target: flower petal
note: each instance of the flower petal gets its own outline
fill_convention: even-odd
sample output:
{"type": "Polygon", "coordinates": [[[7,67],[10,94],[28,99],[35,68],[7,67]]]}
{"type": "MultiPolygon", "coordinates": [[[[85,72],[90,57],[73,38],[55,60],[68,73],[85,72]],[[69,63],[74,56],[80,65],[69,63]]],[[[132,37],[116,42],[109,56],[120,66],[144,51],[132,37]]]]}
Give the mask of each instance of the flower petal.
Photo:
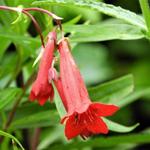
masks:
{"type": "Polygon", "coordinates": [[[99,103],[94,103],[92,104],[91,105],[91,106],[96,112],[98,116],[105,116],[103,117],[108,116],[109,116],[113,115],[117,110],[118,112],[119,107],[115,106],[116,105],[111,105],[99,103]]]}
{"type": "Polygon", "coordinates": [[[33,91],[31,91],[30,94],[29,98],[32,102],[33,101],[37,98],[36,97],[33,91]]]}
{"type": "Polygon", "coordinates": [[[44,105],[48,98],[49,97],[43,97],[39,99],[38,98],[38,102],[42,107],[44,105]]]}
{"type": "Polygon", "coordinates": [[[92,134],[87,128],[85,129],[84,129],[80,135],[83,139],[85,139],[92,135],[92,134]]]}
{"type": "Polygon", "coordinates": [[[107,126],[102,119],[97,117],[96,119],[95,117],[95,121],[91,123],[88,124],[87,128],[91,133],[96,134],[101,134],[99,133],[107,134],[108,133],[108,129],[107,126]]]}
{"type": "Polygon", "coordinates": [[[70,116],[66,122],[65,130],[65,134],[68,140],[73,138],[79,135],[80,135],[81,131],[82,133],[83,128],[84,127],[79,125],[81,124],[77,124],[75,118],[75,116],[73,115],[71,116],[70,116]]]}

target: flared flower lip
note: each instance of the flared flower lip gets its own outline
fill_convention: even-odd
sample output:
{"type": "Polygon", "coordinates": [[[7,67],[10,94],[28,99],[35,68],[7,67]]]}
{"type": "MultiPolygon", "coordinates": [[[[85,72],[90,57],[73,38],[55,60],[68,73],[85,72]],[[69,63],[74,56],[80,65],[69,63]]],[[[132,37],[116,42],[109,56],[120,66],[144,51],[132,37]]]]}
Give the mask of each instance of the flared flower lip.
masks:
{"type": "Polygon", "coordinates": [[[94,134],[107,134],[109,131],[107,125],[103,120],[103,117],[114,115],[113,114],[120,108],[114,105],[110,105],[99,103],[91,103],[85,111],[81,113],[75,111],[71,114],[67,114],[64,118],[63,117],[61,121],[62,125],[64,123],[66,124],[65,131],[66,136],[68,140],[69,140],[79,135],[84,139],[85,139],[90,136],[94,134]],[[106,109],[106,111],[103,110],[106,109]]]}
{"type": "Polygon", "coordinates": [[[97,102],[92,102],[90,103],[83,106],[85,107],[82,107],[82,108],[78,110],[78,107],[77,110],[67,113],[61,120],[61,124],[63,124],[66,120],[66,119],[75,114],[76,114],[80,115],[85,113],[89,108],[90,110],[90,106],[91,108],[92,106],[97,104],[106,105],[106,108],[108,106],[112,106],[113,108],[112,114],[110,115],[103,115],[105,114],[101,115],[101,117],[105,117],[113,115],[115,112],[119,110],[119,107],[115,105],[111,104],[105,104],[97,102]]]}

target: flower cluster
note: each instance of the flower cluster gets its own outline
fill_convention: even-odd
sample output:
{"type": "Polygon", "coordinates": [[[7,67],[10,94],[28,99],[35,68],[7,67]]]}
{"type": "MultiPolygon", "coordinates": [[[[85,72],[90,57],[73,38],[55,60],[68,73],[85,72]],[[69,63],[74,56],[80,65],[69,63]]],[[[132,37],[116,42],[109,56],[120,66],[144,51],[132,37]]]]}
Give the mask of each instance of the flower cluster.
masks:
{"type": "Polygon", "coordinates": [[[54,31],[49,33],[48,40],[43,53],[40,63],[37,78],[33,84],[30,95],[30,100],[37,100],[41,106],[49,99],[53,101],[54,93],[53,87],[51,83],[53,82],[57,89],[67,113],[61,120],[61,124],[65,124],[65,134],[67,139],[71,139],[79,135],[84,139],[94,134],[108,134],[108,128],[102,117],[110,116],[114,114],[119,108],[117,106],[108,104],[104,104],[96,102],[93,103],[90,99],[84,82],[79,70],[75,62],[70,50],[69,44],[67,39],[63,37],[57,46],[56,35],[54,31]],[[57,47],[60,55],[60,71],[59,76],[53,64],[54,62],[54,51],[57,47]]]}

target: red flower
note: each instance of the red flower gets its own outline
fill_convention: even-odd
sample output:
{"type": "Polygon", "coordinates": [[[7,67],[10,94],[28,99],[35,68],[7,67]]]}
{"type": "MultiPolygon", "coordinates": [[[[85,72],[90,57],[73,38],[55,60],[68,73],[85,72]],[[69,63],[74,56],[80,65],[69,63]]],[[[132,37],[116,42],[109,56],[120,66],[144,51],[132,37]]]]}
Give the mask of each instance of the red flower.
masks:
{"type": "MultiPolygon", "coordinates": [[[[30,100],[32,101],[36,99],[40,105],[43,105],[50,97],[50,100],[53,100],[54,95],[54,91],[52,85],[49,80],[50,77],[48,77],[50,73],[49,71],[52,66],[53,57],[54,49],[55,49],[56,33],[54,32],[50,32],[48,36],[48,40],[46,45],[40,62],[38,74],[36,79],[34,83],[33,84],[30,94],[30,100]]],[[[51,78],[53,78],[52,76],[51,78]]]]}
{"type": "Polygon", "coordinates": [[[65,134],[68,139],[74,138],[75,137],[79,135],[84,138],[85,138],[93,134],[107,134],[108,130],[107,125],[106,125],[101,117],[110,116],[114,114],[119,108],[117,106],[113,105],[109,105],[98,103],[92,103],[90,99],[85,85],[78,68],[72,56],[66,39],[61,39],[63,40],[59,43],[60,61],[60,79],[54,82],[62,99],[65,108],[67,112],[67,115],[62,119],[62,123],[66,122],[65,129],[65,134]]]}

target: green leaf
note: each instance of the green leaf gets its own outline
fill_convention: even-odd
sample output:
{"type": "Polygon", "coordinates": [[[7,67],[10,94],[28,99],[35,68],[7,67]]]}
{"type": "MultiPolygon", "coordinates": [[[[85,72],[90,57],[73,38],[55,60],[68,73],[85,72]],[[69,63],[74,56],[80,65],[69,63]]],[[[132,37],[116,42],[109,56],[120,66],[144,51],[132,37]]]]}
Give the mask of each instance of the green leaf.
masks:
{"type": "Polygon", "coordinates": [[[33,2],[33,5],[39,5],[37,6],[46,5],[58,5],[70,7],[73,5],[77,6],[78,8],[79,6],[82,7],[91,8],[96,10],[107,15],[117,18],[121,19],[129,23],[137,26],[141,28],[142,29],[146,30],[146,25],[145,27],[144,19],[140,16],[130,11],[123,9],[123,8],[101,2],[97,2],[93,0],[75,0],[39,0],[41,1],[37,1],[33,2]]]}
{"type": "Polygon", "coordinates": [[[140,98],[150,94],[150,87],[145,87],[143,88],[135,89],[134,92],[131,93],[131,94],[124,98],[120,101],[117,102],[117,105],[121,107],[123,107],[139,99],[140,98]]]}
{"type": "Polygon", "coordinates": [[[88,91],[90,96],[92,100],[97,101],[95,100],[106,103],[110,103],[118,105],[118,102],[133,91],[134,86],[133,81],[133,77],[130,73],[129,75],[124,76],[120,78],[97,86],[89,89],[88,91]]]}
{"type": "Polygon", "coordinates": [[[18,97],[22,92],[22,90],[18,88],[8,88],[6,89],[0,90],[0,110],[7,106],[9,103],[14,102],[15,99],[16,101],[16,97],[18,97]]]}
{"type": "Polygon", "coordinates": [[[109,129],[110,130],[115,132],[124,133],[129,132],[133,130],[138,126],[139,126],[139,123],[138,123],[134,125],[129,127],[122,125],[121,125],[117,123],[112,121],[105,118],[103,118],[104,121],[107,125],[109,129]]]}
{"type": "Polygon", "coordinates": [[[14,140],[12,139],[13,150],[18,150],[18,149],[14,140]]]}
{"type": "Polygon", "coordinates": [[[76,42],[81,42],[98,41],[102,41],[118,39],[127,40],[140,39],[144,37],[144,35],[141,31],[141,29],[135,26],[127,24],[115,23],[101,23],[103,24],[95,25],[67,25],[63,26],[65,32],[76,32],[70,36],[71,41],[76,42]]]}
{"type": "Polygon", "coordinates": [[[14,120],[11,125],[10,127],[11,129],[22,128],[26,128],[41,127],[53,125],[56,125],[56,123],[59,123],[59,117],[56,111],[52,111],[48,110],[47,111],[39,112],[29,115],[22,117],[24,118],[14,120]]]}
{"type": "Polygon", "coordinates": [[[46,132],[45,133],[46,135],[41,139],[37,149],[39,150],[43,150],[47,148],[48,148],[48,146],[55,142],[57,140],[61,138],[63,134],[64,137],[64,135],[63,126],[61,125],[56,126],[53,130],[49,129],[49,128],[43,131],[42,133],[46,132]]]}
{"type": "MultiPolygon", "coordinates": [[[[78,147],[82,148],[86,146],[95,147],[103,147],[104,150],[104,147],[109,147],[116,146],[120,144],[145,144],[150,142],[150,134],[148,133],[139,133],[137,134],[122,135],[118,136],[105,137],[101,137],[90,140],[82,142],[84,141],[81,141],[77,142],[77,141],[70,143],[66,145],[63,145],[64,150],[65,149],[68,149],[73,147],[77,147],[75,146],[78,145],[78,147]]],[[[57,148],[56,146],[55,148],[57,148]]]]}
{"type": "Polygon", "coordinates": [[[61,99],[55,87],[54,86],[55,94],[54,101],[58,112],[60,117],[60,118],[64,117],[64,116],[66,113],[66,111],[64,107],[61,99]]]}
{"type": "Polygon", "coordinates": [[[0,61],[3,56],[7,48],[11,42],[9,41],[11,40],[3,39],[1,36],[0,39],[1,43],[0,48],[0,61]]]}
{"type": "Polygon", "coordinates": [[[16,68],[17,63],[18,65],[17,61],[17,57],[16,53],[9,53],[11,54],[7,54],[7,57],[3,57],[2,61],[1,59],[0,70],[0,79],[6,78],[8,76],[15,74],[17,69],[16,68]]]}
{"type": "Polygon", "coordinates": [[[16,138],[12,135],[8,133],[1,130],[0,131],[0,135],[13,139],[20,147],[22,150],[25,150],[21,144],[18,140],[17,138],[16,138]]]}
{"type": "Polygon", "coordinates": [[[40,41],[38,39],[27,36],[19,35],[20,34],[15,34],[11,32],[7,31],[7,32],[4,31],[8,29],[7,28],[3,28],[0,32],[0,36],[1,38],[5,38],[13,41],[19,44],[21,42],[23,44],[30,44],[34,43],[39,45],[40,41]]]}
{"type": "Polygon", "coordinates": [[[76,17],[72,19],[67,22],[66,22],[62,25],[73,25],[77,23],[81,18],[83,16],[80,15],[76,16],[76,17]]]}

